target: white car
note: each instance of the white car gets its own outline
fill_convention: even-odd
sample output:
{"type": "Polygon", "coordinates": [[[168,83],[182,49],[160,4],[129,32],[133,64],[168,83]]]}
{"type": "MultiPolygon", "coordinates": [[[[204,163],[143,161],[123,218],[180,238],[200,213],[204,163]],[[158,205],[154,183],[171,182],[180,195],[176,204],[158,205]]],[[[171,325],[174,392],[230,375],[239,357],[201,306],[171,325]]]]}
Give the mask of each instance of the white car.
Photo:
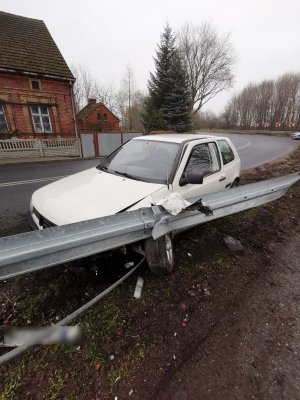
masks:
{"type": "Polygon", "coordinates": [[[291,134],[291,137],[294,139],[300,139],[300,132],[295,132],[291,134]]]}
{"type": "Polygon", "coordinates": [[[30,208],[32,218],[38,229],[42,229],[57,225],[63,225],[106,216],[121,212],[134,210],[158,203],[174,192],[186,199],[224,190],[238,185],[240,172],[240,159],[236,149],[228,138],[196,134],[163,134],[137,137],[123,145],[106,158],[101,160],[99,166],[84,171],[57,181],[37,190],[32,196],[30,208]]]}

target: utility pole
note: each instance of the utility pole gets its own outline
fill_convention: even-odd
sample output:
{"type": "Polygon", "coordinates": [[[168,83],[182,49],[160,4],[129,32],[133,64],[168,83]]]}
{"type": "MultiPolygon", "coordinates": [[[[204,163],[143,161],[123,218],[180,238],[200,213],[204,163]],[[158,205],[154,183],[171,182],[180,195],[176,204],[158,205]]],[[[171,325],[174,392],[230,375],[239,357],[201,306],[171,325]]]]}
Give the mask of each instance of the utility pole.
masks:
{"type": "Polygon", "coordinates": [[[131,69],[132,68],[128,67],[128,92],[129,96],[128,101],[129,106],[128,110],[129,126],[129,132],[131,132],[131,69]]]}

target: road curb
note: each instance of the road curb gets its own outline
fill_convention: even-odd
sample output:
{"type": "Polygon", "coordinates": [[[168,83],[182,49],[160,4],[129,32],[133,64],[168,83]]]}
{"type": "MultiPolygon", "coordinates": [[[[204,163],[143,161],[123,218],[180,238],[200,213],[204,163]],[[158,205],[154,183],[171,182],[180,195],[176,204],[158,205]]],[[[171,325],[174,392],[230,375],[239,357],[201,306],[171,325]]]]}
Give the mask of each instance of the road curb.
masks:
{"type": "Polygon", "coordinates": [[[28,158],[8,159],[1,159],[0,162],[0,166],[3,165],[23,164],[27,164],[29,163],[33,164],[40,163],[48,163],[60,161],[73,161],[84,160],[93,159],[97,160],[99,158],[83,158],[85,159],[78,157],[59,157],[55,158],[28,158]]]}

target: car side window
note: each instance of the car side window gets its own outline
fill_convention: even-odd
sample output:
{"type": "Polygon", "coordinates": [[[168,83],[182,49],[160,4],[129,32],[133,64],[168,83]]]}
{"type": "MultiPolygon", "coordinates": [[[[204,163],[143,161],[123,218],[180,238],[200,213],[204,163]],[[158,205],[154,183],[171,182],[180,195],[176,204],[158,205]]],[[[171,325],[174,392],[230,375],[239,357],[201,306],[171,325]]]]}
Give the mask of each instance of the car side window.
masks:
{"type": "Polygon", "coordinates": [[[224,165],[225,165],[234,160],[234,154],[230,146],[226,140],[218,140],[218,143],[224,165]]]}
{"type": "Polygon", "coordinates": [[[200,173],[204,176],[210,175],[212,173],[216,172],[220,170],[220,161],[216,145],[215,143],[207,143],[195,145],[191,152],[190,156],[185,169],[184,173],[190,172],[194,170],[200,173]]]}

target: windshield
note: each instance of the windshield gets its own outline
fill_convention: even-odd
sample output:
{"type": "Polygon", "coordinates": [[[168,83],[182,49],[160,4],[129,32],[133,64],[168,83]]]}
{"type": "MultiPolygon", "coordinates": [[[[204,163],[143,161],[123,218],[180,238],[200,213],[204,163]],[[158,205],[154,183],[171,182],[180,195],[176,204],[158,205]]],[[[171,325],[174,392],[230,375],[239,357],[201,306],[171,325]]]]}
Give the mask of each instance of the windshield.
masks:
{"type": "Polygon", "coordinates": [[[167,184],[172,170],[179,145],[175,143],[164,142],[160,141],[142,140],[135,139],[128,142],[105,160],[105,165],[99,168],[107,172],[121,175],[130,178],[155,183],[162,183],[167,184]]]}

